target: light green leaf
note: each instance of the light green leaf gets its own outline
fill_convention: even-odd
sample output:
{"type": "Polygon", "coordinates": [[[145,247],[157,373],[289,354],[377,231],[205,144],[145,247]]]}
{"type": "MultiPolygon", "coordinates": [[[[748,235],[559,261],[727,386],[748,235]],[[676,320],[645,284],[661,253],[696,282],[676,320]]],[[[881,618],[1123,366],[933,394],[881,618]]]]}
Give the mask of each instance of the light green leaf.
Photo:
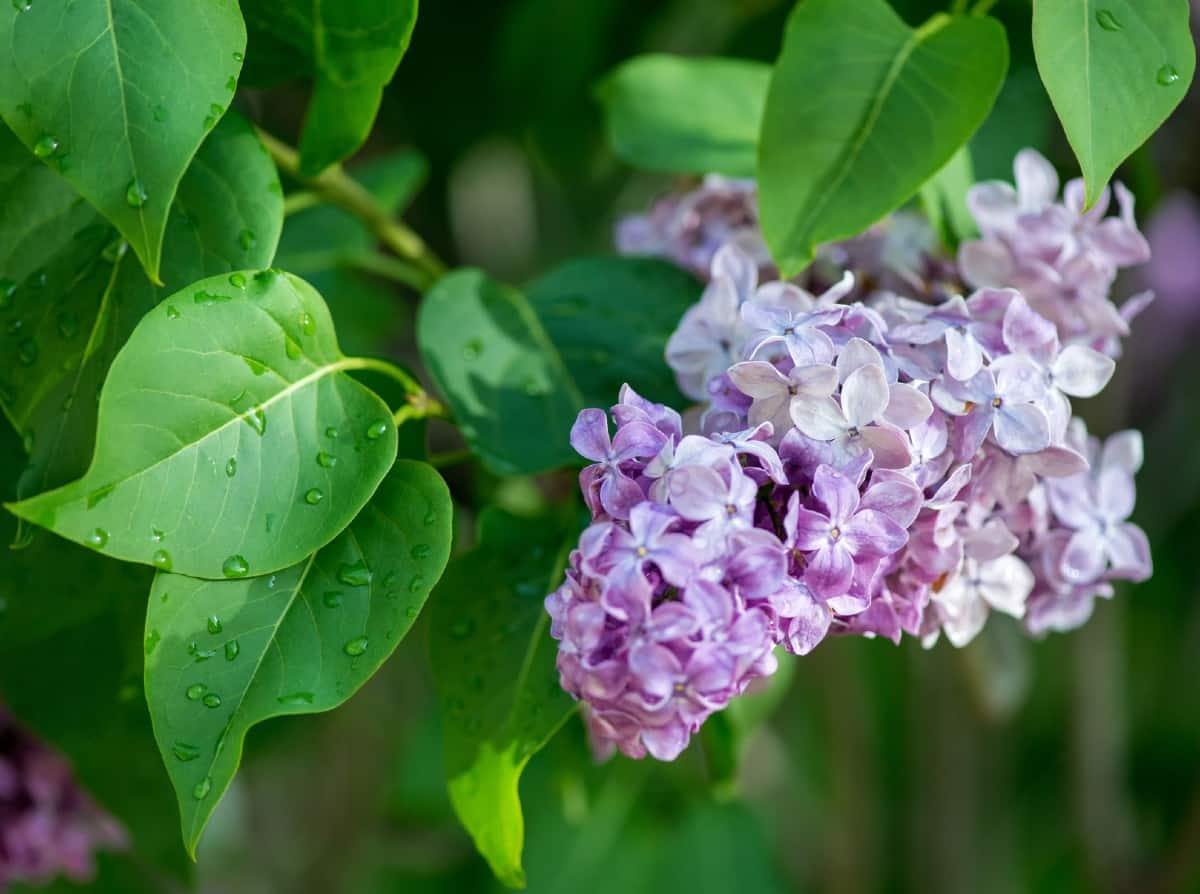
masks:
{"type": "Polygon", "coordinates": [[[245,0],[242,4],[254,36],[269,35],[269,54],[277,58],[284,43],[296,52],[297,62],[316,82],[300,142],[302,173],[311,176],[354,153],[363,144],[372,127],[382,99],[382,90],[391,80],[407,48],[417,17],[417,0],[263,0],[245,0]]]}
{"type": "Polygon", "coordinates": [[[338,538],[305,560],[274,575],[239,581],[206,581],[162,572],[155,577],[146,620],[146,691],[157,740],[178,798],[185,844],[193,855],[208,818],[236,773],[248,728],[272,717],[326,711],[343,703],[375,673],[408,631],[446,565],[451,546],[452,506],[448,489],[436,471],[422,463],[399,459],[374,497],[338,538]]]}
{"type": "Polygon", "coordinates": [[[991,18],[936,15],[916,31],[905,24],[883,0],[805,0],[791,15],[768,95],[759,148],[758,180],[763,231],[784,277],[792,276],[810,262],[817,244],[854,235],[902,204],[962,146],[985,118],[1003,82],[1008,58],[1004,28],[991,18]]]}
{"type": "Polygon", "coordinates": [[[44,166],[0,124],[0,243],[0,325],[17,336],[0,342],[0,405],[31,448],[30,462],[17,495],[26,496],[77,478],[85,472],[94,444],[98,393],[109,364],[140,318],[168,294],[200,278],[236,268],[270,265],[283,221],[281,191],[276,170],[246,121],[230,112],[207,138],[181,183],[165,234],[161,271],[165,286],[154,287],[108,223],[73,191],[68,183],[44,166]]]}
{"type": "Polygon", "coordinates": [[[443,718],[444,746],[449,789],[454,810],[498,878],[512,888],[525,884],[521,861],[524,827],[518,790],[519,778],[530,757],[544,746],[571,713],[575,705],[559,684],[555,661],[556,648],[542,599],[559,583],[574,531],[554,521],[521,519],[490,507],[481,517],[479,546],[452,562],[437,592],[432,611],[430,650],[443,718]]]}
{"type": "Polygon", "coordinates": [[[461,432],[471,447],[495,473],[503,475],[541,471],[577,461],[567,436],[584,401],[562,358],[521,292],[491,279],[481,271],[465,269],[444,276],[424,298],[418,316],[418,342],[425,363],[452,408],[461,432]]]}
{"type": "Polygon", "coordinates": [[[126,237],[152,280],[158,281],[161,248],[168,217],[180,180],[202,141],[228,107],[236,85],[247,37],[235,0],[78,0],[68,5],[52,2],[18,3],[0,19],[0,88],[0,115],[25,144],[52,165],[126,237]]]}
{"type": "Polygon", "coordinates": [[[1085,176],[1087,205],[1094,203],[1119,165],[1155,131],[1185,96],[1195,70],[1195,48],[1189,25],[1189,0],[1034,0],[1033,41],[1039,72],[1085,176]]]}
{"type": "Polygon", "coordinates": [[[615,402],[622,384],[629,383],[646,398],[679,406],[685,402],[664,359],[666,343],[685,311],[697,301],[703,288],[692,276],[665,262],[650,258],[599,257],[570,260],[532,282],[526,289],[528,300],[590,406],[607,406],[615,402]]]}
{"type": "Polygon", "coordinates": [[[346,373],[380,364],[341,355],[325,303],[309,285],[285,273],[239,273],[202,280],[164,301],[141,321],[113,363],[101,393],[96,452],[87,473],[77,481],[8,507],[19,516],[112,556],[194,576],[215,579],[265,574],[293,565],[334,538],[367,502],[396,457],[396,432],[388,406],[346,373]]]}
{"type": "Polygon", "coordinates": [[[934,231],[945,245],[952,250],[956,249],[960,241],[978,236],[978,229],[966,203],[967,193],[975,181],[970,150],[964,145],[941,170],[921,187],[920,196],[922,205],[934,231]]]}
{"type": "Polygon", "coordinates": [[[771,70],[765,63],[725,58],[690,58],[661,54],[649,54],[624,62],[599,85],[598,96],[605,106],[610,141],[617,156],[637,167],[674,173],[719,173],[746,178],[755,174],[758,136],[771,70]]]}

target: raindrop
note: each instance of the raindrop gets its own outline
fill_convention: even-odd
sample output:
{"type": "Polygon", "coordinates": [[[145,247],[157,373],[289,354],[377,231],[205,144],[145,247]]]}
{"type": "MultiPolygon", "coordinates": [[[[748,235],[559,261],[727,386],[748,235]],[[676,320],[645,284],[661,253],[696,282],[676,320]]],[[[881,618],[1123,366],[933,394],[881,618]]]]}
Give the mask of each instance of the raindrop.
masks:
{"type": "Polygon", "coordinates": [[[323,452],[319,452],[316,457],[316,461],[319,466],[323,468],[332,468],[336,466],[337,462],[337,457],[331,454],[323,452]]]}
{"type": "Polygon", "coordinates": [[[186,696],[188,700],[195,701],[199,700],[204,696],[207,691],[207,686],[201,683],[197,683],[188,687],[186,691],[186,696]]]}
{"type": "Polygon", "coordinates": [[[12,5],[19,13],[29,11],[32,7],[32,0],[12,0],[12,5]]]}
{"type": "Polygon", "coordinates": [[[166,314],[169,319],[174,320],[180,318],[180,312],[176,307],[172,305],[168,305],[166,309],[166,314]]]}
{"type": "Polygon", "coordinates": [[[419,592],[425,587],[425,581],[424,577],[420,575],[415,575],[409,583],[409,591],[414,594],[419,592]]]}
{"type": "Polygon", "coordinates": [[[354,563],[342,563],[339,568],[337,577],[340,582],[348,586],[358,587],[368,585],[372,579],[372,573],[364,560],[361,559],[354,563]]]}
{"type": "Polygon", "coordinates": [[[436,519],[436,516],[432,509],[426,513],[423,519],[423,525],[427,527],[432,526],[436,519]]]}
{"type": "Polygon", "coordinates": [[[366,652],[369,642],[368,637],[362,636],[349,641],[344,645],[343,650],[348,656],[355,657],[360,656],[366,652]]]}
{"type": "Polygon", "coordinates": [[[265,434],[266,422],[265,412],[260,406],[243,417],[247,423],[258,435],[262,436],[265,434]]]}
{"type": "Polygon", "coordinates": [[[244,54],[238,50],[233,53],[233,59],[238,62],[242,62],[244,59],[244,54]]]}
{"type": "Polygon", "coordinates": [[[0,278],[0,309],[7,309],[11,306],[13,297],[17,289],[17,284],[14,280],[6,278],[0,278]]]}
{"type": "Polygon", "coordinates": [[[26,338],[21,340],[18,346],[18,358],[22,365],[31,366],[36,362],[39,355],[39,351],[38,346],[35,340],[31,338],[26,338]]]}
{"type": "Polygon", "coordinates": [[[411,619],[417,618],[419,614],[419,608],[415,606],[408,606],[405,612],[407,617],[411,619]]]}
{"type": "Polygon", "coordinates": [[[275,518],[275,513],[266,513],[265,518],[265,527],[267,533],[271,533],[273,526],[275,518]]]}
{"type": "Polygon", "coordinates": [[[51,135],[48,134],[41,137],[34,145],[33,150],[36,157],[40,159],[46,159],[52,156],[59,148],[59,141],[51,135]]]}
{"type": "Polygon", "coordinates": [[[477,359],[481,356],[483,349],[483,345],[481,340],[477,338],[469,341],[463,346],[462,352],[464,360],[473,360],[477,359]]]}
{"type": "Polygon", "coordinates": [[[253,231],[247,228],[240,231],[238,238],[239,244],[244,251],[248,251],[257,246],[257,236],[253,231]]]}
{"type": "Polygon", "coordinates": [[[151,561],[154,566],[160,570],[168,572],[172,569],[172,561],[168,552],[159,548],[153,555],[151,561]]]}
{"type": "Polygon", "coordinates": [[[222,700],[220,696],[215,693],[210,693],[205,695],[202,701],[205,706],[209,708],[217,708],[222,704],[222,700]]]}
{"type": "Polygon", "coordinates": [[[242,289],[246,288],[247,281],[245,275],[240,272],[236,272],[230,275],[229,280],[230,284],[237,288],[242,289]]]}
{"type": "Polygon", "coordinates": [[[226,89],[231,92],[236,91],[237,85],[237,81],[236,77],[231,75],[227,80],[226,85],[226,89]]]}
{"type": "Polygon", "coordinates": [[[315,319],[307,312],[301,313],[300,322],[301,330],[304,335],[309,336],[314,335],[316,328],[315,319]]]}
{"type": "Polygon", "coordinates": [[[165,538],[165,533],[161,530],[156,528],[152,528],[151,537],[152,542],[160,542],[165,538]]]}
{"type": "Polygon", "coordinates": [[[428,557],[431,553],[431,546],[428,544],[415,544],[411,550],[411,556],[415,559],[422,559],[428,557]]]}
{"type": "Polygon", "coordinates": [[[211,103],[209,109],[210,115],[216,119],[219,119],[223,115],[225,110],[223,106],[217,103],[211,103]]]}
{"type": "Polygon", "coordinates": [[[192,793],[194,799],[199,800],[205,799],[211,791],[212,783],[211,777],[206,777],[194,786],[192,793]]]}
{"type": "Polygon", "coordinates": [[[70,339],[75,337],[79,331],[79,320],[77,315],[73,311],[67,310],[63,310],[58,313],[57,318],[57,325],[60,335],[65,339],[70,339]]]}
{"type": "Polygon", "coordinates": [[[144,649],[145,656],[148,656],[152,653],[161,640],[161,634],[156,630],[152,630],[145,636],[144,649]]]}
{"type": "Polygon", "coordinates": [[[325,434],[327,438],[333,439],[337,439],[339,436],[339,432],[337,428],[333,426],[326,427],[325,434]]]}
{"type": "Polygon", "coordinates": [[[277,698],[277,702],[282,705],[289,706],[297,706],[312,705],[314,698],[313,692],[298,692],[292,694],[281,696],[277,698]]]}
{"type": "Polygon", "coordinates": [[[148,195],[141,183],[136,178],[129,183],[125,195],[125,200],[128,206],[135,208],[142,208],[148,198],[148,195]]]}
{"type": "Polygon", "coordinates": [[[230,457],[225,466],[225,474],[231,478],[235,476],[237,472],[237,461],[235,457],[230,457]]]}
{"type": "Polygon", "coordinates": [[[108,534],[106,530],[102,528],[95,528],[86,538],[87,545],[93,548],[99,549],[105,546],[108,540],[108,534]]]}
{"type": "Polygon", "coordinates": [[[335,608],[340,607],[343,603],[343,597],[341,592],[337,591],[328,591],[323,594],[323,604],[329,608],[335,608]]]}
{"type": "Polygon", "coordinates": [[[152,112],[155,121],[161,123],[165,121],[169,112],[165,106],[160,104],[155,106],[152,112]]]}
{"type": "Polygon", "coordinates": [[[221,633],[223,629],[222,623],[219,617],[214,615],[207,618],[207,629],[210,635],[216,635],[221,633]]]}
{"type": "Polygon", "coordinates": [[[223,575],[228,578],[240,578],[244,577],[248,574],[249,568],[247,560],[241,555],[236,554],[228,557],[224,562],[222,566],[223,575]]]}
{"type": "Polygon", "coordinates": [[[1159,85],[1164,86],[1169,86],[1175,83],[1179,80],[1179,74],[1174,66],[1167,64],[1158,69],[1156,78],[1159,85]]]}
{"type": "Polygon", "coordinates": [[[380,420],[370,425],[366,430],[366,437],[371,440],[377,440],[385,435],[388,429],[386,421],[380,420]]]}
{"type": "Polygon", "coordinates": [[[189,762],[199,757],[201,753],[201,749],[194,745],[176,740],[172,748],[172,752],[176,759],[182,762],[189,762]]]}
{"type": "Polygon", "coordinates": [[[210,306],[219,303],[227,302],[232,300],[231,296],[223,295],[209,292],[204,290],[200,290],[193,294],[193,300],[195,304],[203,306],[210,306]]]}
{"type": "Polygon", "coordinates": [[[240,652],[240,643],[236,640],[229,640],[224,647],[224,653],[227,661],[232,661],[236,659],[240,652]]]}
{"type": "Polygon", "coordinates": [[[302,351],[298,343],[295,342],[292,338],[285,336],[285,352],[287,357],[292,360],[298,360],[302,354],[302,351]]]}
{"type": "Polygon", "coordinates": [[[305,492],[304,498],[305,502],[310,505],[318,505],[324,498],[324,494],[319,488],[312,488],[305,492]]]}
{"type": "Polygon", "coordinates": [[[1106,9],[1101,9],[1096,12],[1096,20],[1102,29],[1112,32],[1120,31],[1123,27],[1111,11],[1106,9]]]}
{"type": "Polygon", "coordinates": [[[208,649],[202,650],[196,649],[193,653],[195,662],[200,663],[205,662],[215,657],[217,653],[215,649],[208,649]]]}

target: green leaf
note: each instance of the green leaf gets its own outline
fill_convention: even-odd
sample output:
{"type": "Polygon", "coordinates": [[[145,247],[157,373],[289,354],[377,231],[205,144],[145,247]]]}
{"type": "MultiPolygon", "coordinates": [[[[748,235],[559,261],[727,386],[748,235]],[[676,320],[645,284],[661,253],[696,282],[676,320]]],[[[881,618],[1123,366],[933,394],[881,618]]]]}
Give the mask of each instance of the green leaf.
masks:
{"type": "Polygon", "coordinates": [[[446,565],[451,545],[452,507],[448,489],[436,471],[424,463],[398,460],[374,497],[338,538],[305,560],[274,575],[239,581],[206,581],[162,572],[155,577],[146,620],[146,690],[156,736],[180,805],[184,842],[193,855],[208,818],[236,773],[248,728],[272,717],[326,711],[343,703],[375,673],[408,631],[446,565]]]}
{"type": "Polygon", "coordinates": [[[264,270],[204,279],[167,299],[141,321],[113,363],[101,393],[96,453],[86,474],[75,482],[8,507],[17,515],[112,556],[198,577],[217,579],[270,573],[294,564],[333,539],[367,502],[396,457],[396,433],[389,409],[379,397],[346,374],[379,364],[341,355],[326,306],[312,287],[290,275],[264,270]]]}
{"type": "Polygon", "coordinates": [[[1003,27],[992,18],[935,16],[915,31],[898,18],[884,0],[807,0],[792,12],[768,95],[759,148],[758,180],[763,231],[784,277],[794,275],[812,259],[816,245],[856,234],[909,199],[927,179],[944,166],[984,120],[1004,80],[1008,49],[1003,27]]]}
{"type": "Polygon", "coordinates": [[[922,205],[933,229],[945,246],[954,251],[962,240],[972,238],[978,235],[977,227],[966,203],[967,193],[975,181],[970,150],[964,145],[952,158],[943,169],[921,187],[920,196],[922,205]]]}
{"type": "Polygon", "coordinates": [[[547,519],[520,519],[490,507],[481,516],[479,546],[452,562],[437,592],[432,611],[430,649],[443,720],[444,744],[449,790],[454,809],[499,880],[513,888],[525,884],[521,861],[524,827],[518,791],[519,778],[530,757],[544,746],[571,713],[575,705],[559,684],[555,661],[556,647],[548,632],[549,618],[542,603],[546,594],[560,583],[563,569],[575,532],[547,519]]]}
{"type": "Polygon", "coordinates": [[[570,428],[584,403],[578,387],[526,298],[519,291],[490,279],[482,271],[467,269],[454,272],[442,278],[424,298],[418,316],[418,342],[424,361],[452,408],[465,440],[493,471],[502,475],[540,471],[572,463],[577,459],[568,441],[570,428]]]}
{"type": "Polygon", "coordinates": [[[132,246],[152,280],[158,281],[161,247],[170,209],[183,174],[205,137],[228,107],[237,81],[247,36],[237,4],[230,0],[79,0],[66,10],[61,3],[14,4],[18,10],[0,17],[0,44],[9,49],[0,56],[0,115],[25,145],[52,164],[85,198],[116,226],[132,246]]]}
{"type": "Polygon", "coordinates": [[[282,195],[276,170],[246,120],[230,112],[207,138],[180,185],[164,238],[161,272],[165,285],[157,289],[123,247],[118,235],[66,182],[43,165],[0,125],[0,239],[0,325],[17,336],[0,342],[0,406],[31,446],[30,465],[20,484],[19,495],[29,495],[77,478],[85,472],[94,444],[98,394],[109,365],[137,322],[166,295],[202,277],[246,266],[270,265],[283,221],[282,195]]]}
{"type": "Polygon", "coordinates": [[[685,402],[664,359],[666,343],[685,311],[697,301],[703,288],[693,277],[667,262],[651,259],[614,257],[599,257],[570,260],[532,282],[526,289],[527,298],[589,405],[607,406],[615,402],[622,384],[630,383],[646,398],[679,406],[685,402]]]}
{"type": "Polygon", "coordinates": [[[261,34],[270,35],[269,54],[279,56],[281,42],[287,44],[297,53],[297,61],[316,82],[300,141],[301,171],[309,177],[356,152],[369,135],[381,102],[383,89],[391,80],[407,48],[417,17],[418,0],[357,0],[351,3],[343,0],[244,0],[242,5],[256,39],[261,34]]]}
{"type": "Polygon", "coordinates": [[[605,107],[610,141],[617,156],[637,167],[674,173],[720,173],[743,178],[755,175],[758,137],[771,69],[765,63],[723,58],[690,58],[661,54],[642,55],[622,64],[599,85],[598,96],[605,107]]]}
{"type": "Polygon", "coordinates": [[[1039,71],[1085,177],[1087,205],[1096,200],[1119,165],[1155,131],[1185,96],[1195,70],[1195,48],[1189,25],[1189,0],[1034,0],[1033,41],[1039,71]]]}

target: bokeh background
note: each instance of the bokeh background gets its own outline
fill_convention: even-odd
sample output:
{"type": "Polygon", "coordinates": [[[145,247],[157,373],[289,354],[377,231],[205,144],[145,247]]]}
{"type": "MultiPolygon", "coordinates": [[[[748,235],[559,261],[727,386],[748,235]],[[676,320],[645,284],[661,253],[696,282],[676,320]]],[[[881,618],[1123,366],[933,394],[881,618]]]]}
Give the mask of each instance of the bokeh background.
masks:
{"type": "MultiPolygon", "coordinates": [[[[526,864],[530,891],[949,892],[1200,892],[1200,308],[1200,94],[1195,89],[1169,122],[1122,170],[1155,253],[1155,261],[1118,286],[1118,296],[1153,287],[1159,299],[1138,321],[1113,385],[1077,408],[1096,434],[1137,426],[1148,438],[1135,519],[1151,535],[1156,571],[1150,582],[1121,588],[1082,630],[1033,643],[1001,615],[967,651],[855,639],[830,640],[793,667],[792,687],[748,746],[735,786],[718,784],[696,745],[674,765],[619,760],[594,765],[576,718],[534,760],[521,784],[527,822],[526,864]]],[[[673,186],[669,179],[631,172],[607,151],[594,85],[616,63],[647,50],[774,59],[791,0],[432,0],[423,5],[411,48],[386,96],[375,134],[356,164],[364,180],[427,167],[427,180],[404,215],[445,260],[476,265],[517,284],[567,256],[610,251],[613,222],[673,186]]],[[[377,677],[345,707],[330,715],[273,722],[251,733],[245,765],[201,846],[198,874],[207,892],[473,892],[499,889],[451,813],[443,782],[438,721],[421,626],[377,677]]],[[[313,279],[328,299],[348,352],[376,351],[410,359],[414,294],[373,271],[346,220],[328,209],[306,209],[289,215],[278,264],[313,279]]],[[[1013,66],[996,110],[970,147],[979,178],[1007,177],[1017,148],[1036,145],[1071,177],[1073,161],[1037,77],[1029,41],[1030,0],[1002,0],[995,12],[1010,26],[1013,66]]],[[[461,505],[527,505],[572,487],[564,477],[501,484],[469,465],[446,473],[461,505]]],[[[251,91],[248,111],[281,137],[295,137],[306,98],[302,86],[251,91]]],[[[919,0],[892,1],[915,24],[947,5],[919,0]]]]}

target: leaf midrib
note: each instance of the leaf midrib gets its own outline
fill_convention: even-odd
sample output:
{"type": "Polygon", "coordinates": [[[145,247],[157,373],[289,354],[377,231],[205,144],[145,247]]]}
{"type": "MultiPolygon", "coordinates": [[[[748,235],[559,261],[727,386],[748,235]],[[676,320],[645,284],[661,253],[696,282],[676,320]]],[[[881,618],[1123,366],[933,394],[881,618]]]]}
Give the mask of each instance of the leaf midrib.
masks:
{"type": "MultiPolygon", "coordinates": [[[[118,80],[124,140],[134,181],[141,188],[137,164],[133,152],[131,125],[129,118],[125,86],[126,82],[121,61],[119,48],[115,31],[114,10],[114,0],[105,0],[105,7],[107,22],[107,28],[112,46],[116,76],[118,80]]],[[[151,249],[143,201],[142,206],[135,209],[142,232],[142,241],[148,252],[151,249]]],[[[152,268],[152,278],[157,279],[157,260],[148,260],[148,266],[152,268]]]]}

